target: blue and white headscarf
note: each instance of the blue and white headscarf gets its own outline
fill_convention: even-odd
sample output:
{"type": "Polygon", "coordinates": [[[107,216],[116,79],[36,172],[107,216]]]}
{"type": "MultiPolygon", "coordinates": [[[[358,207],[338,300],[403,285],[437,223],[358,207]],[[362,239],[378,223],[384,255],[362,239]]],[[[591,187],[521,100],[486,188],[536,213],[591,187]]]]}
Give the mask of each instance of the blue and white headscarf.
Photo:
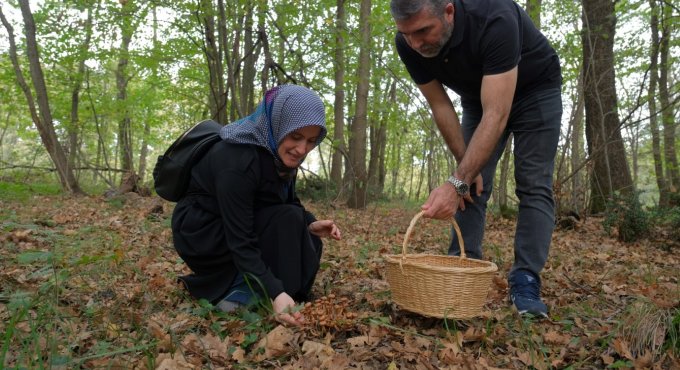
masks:
{"type": "Polygon", "coordinates": [[[268,90],[254,113],[246,117],[224,126],[220,133],[222,139],[234,143],[258,145],[268,150],[274,158],[279,170],[289,170],[282,163],[278,154],[278,144],[290,133],[301,128],[309,126],[317,126],[321,128],[316,144],[319,145],[327,133],[325,122],[325,109],[323,103],[318,95],[309,89],[298,85],[281,85],[268,90]]]}

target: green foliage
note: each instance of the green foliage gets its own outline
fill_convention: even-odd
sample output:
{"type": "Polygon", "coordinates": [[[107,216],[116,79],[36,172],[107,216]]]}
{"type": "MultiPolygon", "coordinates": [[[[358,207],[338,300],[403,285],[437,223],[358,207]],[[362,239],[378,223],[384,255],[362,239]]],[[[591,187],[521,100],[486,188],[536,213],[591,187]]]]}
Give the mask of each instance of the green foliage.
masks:
{"type": "Polygon", "coordinates": [[[667,235],[670,240],[671,244],[675,244],[680,243],[680,207],[676,206],[668,209],[657,209],[654,215],[655,221],[654,223],[667,235]]]}
{"type": "Polygon", "coordinates": [[[296,192],[303,201],[331,201],[337,194],[337,187],[332,181],[316,176],[307,176],[297,181],[296,188],[296,192]]]}
{"type": "Polygon", "coordinates": [[[501,205],[499,208],[500,216],[506,219],[515,219],[517,218],[518,210],[516,207],[512,207],[507,205],[501,205]]]}
{"type": "Polygon", "coordinates": [[[61,193],[61,188],[58,183],[52,182],[41,183],[23,182],[14,182],[0,181],[0,200],[18,200],[25,201],[31,197],[37,195],[56,195],[61,193]]]}
{"type": "Polygon", "coordinates": [[[680,355],[680,308],[676,308],[671,313],[672,318],[666,334],[666,336],[663,348],[670,351],[675,354],[676,357],[680,355]]]}
{"type": "Polygon", "coordinates": [[[651,226],[651,217],[650,213],[644,210],[641,205],[639,199],[639,195],[637,193],[630,195],[625,195],[617,194],[607,202],[606,209],[606,215],[603,221],[604,230],[612,236],[614,227],[618,232],[618,239],[625,242],[633,242],[649,235],[651,226]]]}

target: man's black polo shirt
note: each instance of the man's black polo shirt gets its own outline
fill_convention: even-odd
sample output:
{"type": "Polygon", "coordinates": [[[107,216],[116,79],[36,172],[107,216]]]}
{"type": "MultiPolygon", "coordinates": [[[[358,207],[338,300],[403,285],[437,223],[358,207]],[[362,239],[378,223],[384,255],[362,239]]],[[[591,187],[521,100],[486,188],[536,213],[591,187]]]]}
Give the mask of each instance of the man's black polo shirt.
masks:
{"type": "Polygon", "coordinates": [[[444,47],[438,56],[431,58],[425,58],[408,46],[403,35],[398,32],[395,40],[398,53],[416,84],[424,84],[436,79],[460,95],[464,108],[481,108],[480,92],[482,76],[505,72],[518,65],[518,78],[515,95],[515,101],[534,91],[561,86],[561,75],[558,56],[547,40],[533,24],[528,15],[513,0],[455,0],[454,29],[448,45],[444,47]]]}

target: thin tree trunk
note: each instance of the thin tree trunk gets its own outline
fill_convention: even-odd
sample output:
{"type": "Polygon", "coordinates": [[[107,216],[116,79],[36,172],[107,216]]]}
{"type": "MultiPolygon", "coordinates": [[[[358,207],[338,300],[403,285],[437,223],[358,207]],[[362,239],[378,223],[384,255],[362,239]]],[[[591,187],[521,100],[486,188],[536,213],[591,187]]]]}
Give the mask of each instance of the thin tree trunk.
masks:
{"type": "MultiPolygon", "coordinates": [[[[420,199],[421,195],[422,186],[423,178],[424,178],[423,174],[426,170],[425,166],[427,165],[427,160],[423,160],[420,167],[419,171],[418,182],[416,193],[416,199],[420,199]]],[[[421,153],[422,158],[426,158],[427,156],[427,152],[426,145],[425,147],[424,145],[422,155],[421,153]]],[[[430,143],[425,143],[428,144],[430,143]]],[[[428,191],[429,193],[429,188],[428,191]]]]}
{"type": "Polygon", "coordinates": [[[334,96],[334,117],[333,140],[331,174],[331,180],[339,191],[342,185],[343,152],[345,152],[344,126],[344,110],[345,92],[344,88],[345,82],[345,58],[344,54],[346,26],[346,15],[344,5],[346,0],[336,0],[336,26],[335,35],[336,43],[334,51],[334,83],[335,87],[334,96]]]}
{"type": "Polygon", "coordinates": [[[254,87],[256,71],[255,64],[257,60],[256,54],[256,49],[257,47],[253,39],[253,6],[252,1],[248,1],[245,19],[244,28],[243,30],[245,34],[244,41],[244,45],[245,55],[243,59],[240,100],[241,106],[241,112],[251,112],[254,107],[254,87]]]}
{"type": "Polygon", "coordinates": [[[571,179],[571,185],[570,200],[571,208],[580,214],[585,207],[585,198],[586,190],[583,184],[585,178],[581,173],[581,165],[584,161],[583,144],[582,140],[584,133],[584,96],[583,85],[584,71],[581,67],[578,79],[576,91],[577,96],[575,100],[576,102],[572,115],[570,124],[572,128],[571,147],[571,171],[574,172],[571,179]]]}
{"type": "MultiPolygon", "coordinates": [[[[379,157],[379,161],[378,190],[381,195],[384,192],[386,175],[386,165],[385,161],[386,157],[387,137],[387,125],[390,115],[389,116],[389,110],[385,113],[385,117],[382,121],[379,132],[378,137],[380,144],[379,148],[380,152],[379,157]]],[[[392,107],[396,105],[396,86],[397,82],[395,78],[392,82],[389,93],[389,106],[392,107]]]]}
{"type": "Polygon", "coordinates": [[[659,207],[664,208],[668,206],[669,202],[669,194],[665,178],[661,153],[661,144],[659,126],[657,119],[656,93],[658,78],[658,60],[659,56],[658,11],[656,4],[656,0],[649,0],[651,12],[650,26],[652,39],[650,54],[650,77],[648,95],[648,105],[650,117],[650,130],[652,138],[652,147],[653,159],[656,181],[659,192],[659,207]]]}
{"type": "Polygon", "coordinates": [[[397,195],[397,186],[401,160],[401,146],[403,134],[397,132],[396,139],[392,141],[394,141],[392,150],[391,151],[394,155],[394,159],[392,162],[393,165],[391,174],[392,178],[391,190],[391,194],[397,195]]]}
{"type": "Polygon", "coordinates": [[[85,24],[85,38],[80,46],[78,56],[78,65],[76,75],[72,76],[73,86],[71,97],[71,121],[68,127],[69,141],[69,156],[68,163],[71,168],[75,168],[79,142],[80,123],[79,118],[79,100],[82,87],[83,76],[85,72],[85,62],[90,45],[92,33],[92,8],[88,8],[87,13],[87,18],[85,24]]]}
{"type": "Polygon", "coordinates": [[[658,85],[659,93],[659,101],[662,107],[661,115],[663,128],[663,136],[664,158],[666,167],[665,178],[667,182],[667,187],[671,194],[670,199],[674,205],[680,204],[680,200],[677,194],[680,190],[680,168],[679,170],[676,149],[676,126],[674,110],[669,95],[669,69],[672,62],[669,57],[672,20],[671,6],[662,1],[662,29],[659,47],[660,48],[659,75],[658,85]]]}
{"type": "Polygon", "coordinates": [[[208,70],[209,81],[208,86],[209,91],[208,96],[208,105],[210,109],[210,115],[212,119],[220,123],[226,123],[226,103],[224,100],[225,95],[223,78],[224,72],[218,39],[219,35],[219,31],[215,24],[215,11],[212,0],[202,0],[201,3],[204,43],[203,50],[208,70]]]}
{"type": "Polygon", "coordinates": [[[121,40],[117,67],[115,72],[117,91],[117,100],[122,116],[119,121],[118,138],[121,169],[127,172],[134,172],[133,161],[132,136],[131,119],[130,112],[128,108],[127,89],[130,77],[129,77],[127,68],[129,63],[129,46],[135,30],[134,21],[132,18],[134,14],[133,1],[122,2],[120,31],[121,33],[121,40]]]}
{"type": "Polygon", "coordinates": [[[29,61],[30,76],[36,93],[38,105],[37,109],[31,91],[23,76],[17,55],[17,50],[14,38],[13,28],[6,19],[0,7],[0,20],[8,31],[10,47],[10,56],[18,83],[25,95],[33,121],[38,131],[48,153],[56,168],[62,187],[73,194],[82,194],[80,187],[69,164],[65,153],[56,135],[51,114],[46,86],[40,60],[36,38],[36,28],[33,16],[29,6],[28,0],[20,0],[19,3],[24,21],[26,40],[26,50],[29,61]]]}
{"type": "Polygon", "coordinates": [[[500,171],[498,185],[498,191],[499,210],[503,211],[508,208],[508,180],[510,165],[510,159],[512,156],[512,134],[508,139],[501,161],[500,171]]]}
{"type": "Polygon", "coordinates": [[[356,101],[356,118],[352,126],[352,130],[350,140],[350,156],[354,178],[348,202],[349,208],[357,208],[361,209],[365,208],[367,200],[367,189],[366,150],[367,109],[370,75],[371,26],[369,21],[371,13],[371,0],[361,0],[359,21],[361,42],[358,63],[359,67],[357,75],[359,82],[357,86],[356,101]]]}
{"type": "Polygon", "coordinates": [[[410,200],[412,199],[413,187],[414,177],[415,169],[414,171],[415,165],[414,167],[413,159],[415,152],[414,150],[410,151],[409,152],[409,161],[410,165],[409,166],[409,184],[408,199],[410,200]]]}
{"type": "MultiPolygon", "coordinates": [[[[238,90],[236,84],[237,79],[236,72],[237,61],[239,60],[240,34],[242,30],[241,26],[243,18],[239,11],[240,7],[236,6],[229,7],[233,13],[232,17],[227,17],[226,10],[223,4],[219,6],[220,16],[219,26],[221,30],[222,39],[221,43],[225,50],[224,57],[227,68],[226,72],[227,76],[225,99],[228,103],[229,109],[228,122],[232,122],[245,114],[240,110],[241,106],[237,92],[238,90]],[[232,32],[233,38],[233,42],[228,42],[227,37],[226,19],[233,19],[233,28],[232,32]],[[227,50],[228,44],[232,46],[231,53],[227,50]]],[[[220,4],[223,1],[219,0],[220,4]]]]}
{"type": "MultiPolygon", "coordinates": [[[[427,190],[429,194],[434,188],[436,188],[439,184],[439,179],[434,177],[434,169],[435,165],[434,160],[435,135],[428,135],[425,144],[423,151],[423,157],[424,159],[423,166],[420,173],[421,177],[426,177],[427,190]]],[[[434,132],[436,129],[436,124],[434,120],[430,120],[430,132],[434,132]]],[[[419,184],[418,193],[418,199],[420,199],[420,191],[421,189],[419,184]]]]}
{"type": "MultiPolygon", "coordinates": [[[[369,191],[372,199],[377,199],[381,194],[381,190],[378,188],[380,173],[379,163],[384,151],[384,144],[379,140],[384,139],[384,134],[381,138],[381,130],[385,128],[388,113],[386,109],[377,112],[378,120],[372,120],[371,122],[369,134],[370,151],[368,170],[368,177],[369,191]]],[[[373,106],[378,106],[375,102],[375,96],[379,96],[380,101],[384,101],[382,94],[383,89],[379,81],[376,82],[373,88],[375,92],[373,106]]]]}

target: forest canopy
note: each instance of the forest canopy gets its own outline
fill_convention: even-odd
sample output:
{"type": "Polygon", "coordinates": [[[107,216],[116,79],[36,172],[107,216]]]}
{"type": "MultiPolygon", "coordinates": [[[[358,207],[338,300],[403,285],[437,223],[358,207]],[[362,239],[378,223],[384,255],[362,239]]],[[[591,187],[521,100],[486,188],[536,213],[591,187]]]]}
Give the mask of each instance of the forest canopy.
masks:
{"type": "MultiPolygon", "coordinates": [[[[326,102],[329,134],[319,150],[303,167],[302,176],[315,188],[360,207],[380,197],[422,199],[451,173],[457,164],[439,135],[426,103],[394,51],[395,26],[386,2],[369,3],[340,1],[294,2],[241,0],[156,2],[85,0],[7,1],[2,6],[3,26],[0,30],[0,118],[0,175],[4,179],[38,178],[59,180],[66,192],[98,192],[119,187],[126,174],[134,174],[148,187],[151,183],[150,170],[156,159],[179,133],[202,119],[211,118],[225,125],[251,112],[264,90],[282,83],[302,84],[316,90],[326,102]]],[[[668,207],[677,203],[676,194],[680,178],[675,147],[680,91],[678,80],[678,8],[669,1],[574,2],[531,0],[521,4],[559,53],[563,75],[563,125],[555,172],[555,192],[560,210],[600,212],[616,196],[635,197],[644,205],[668,207]]],[[[495,209],[514,208],[511,142],[498,168],[493,203],[495,209]]]]}

